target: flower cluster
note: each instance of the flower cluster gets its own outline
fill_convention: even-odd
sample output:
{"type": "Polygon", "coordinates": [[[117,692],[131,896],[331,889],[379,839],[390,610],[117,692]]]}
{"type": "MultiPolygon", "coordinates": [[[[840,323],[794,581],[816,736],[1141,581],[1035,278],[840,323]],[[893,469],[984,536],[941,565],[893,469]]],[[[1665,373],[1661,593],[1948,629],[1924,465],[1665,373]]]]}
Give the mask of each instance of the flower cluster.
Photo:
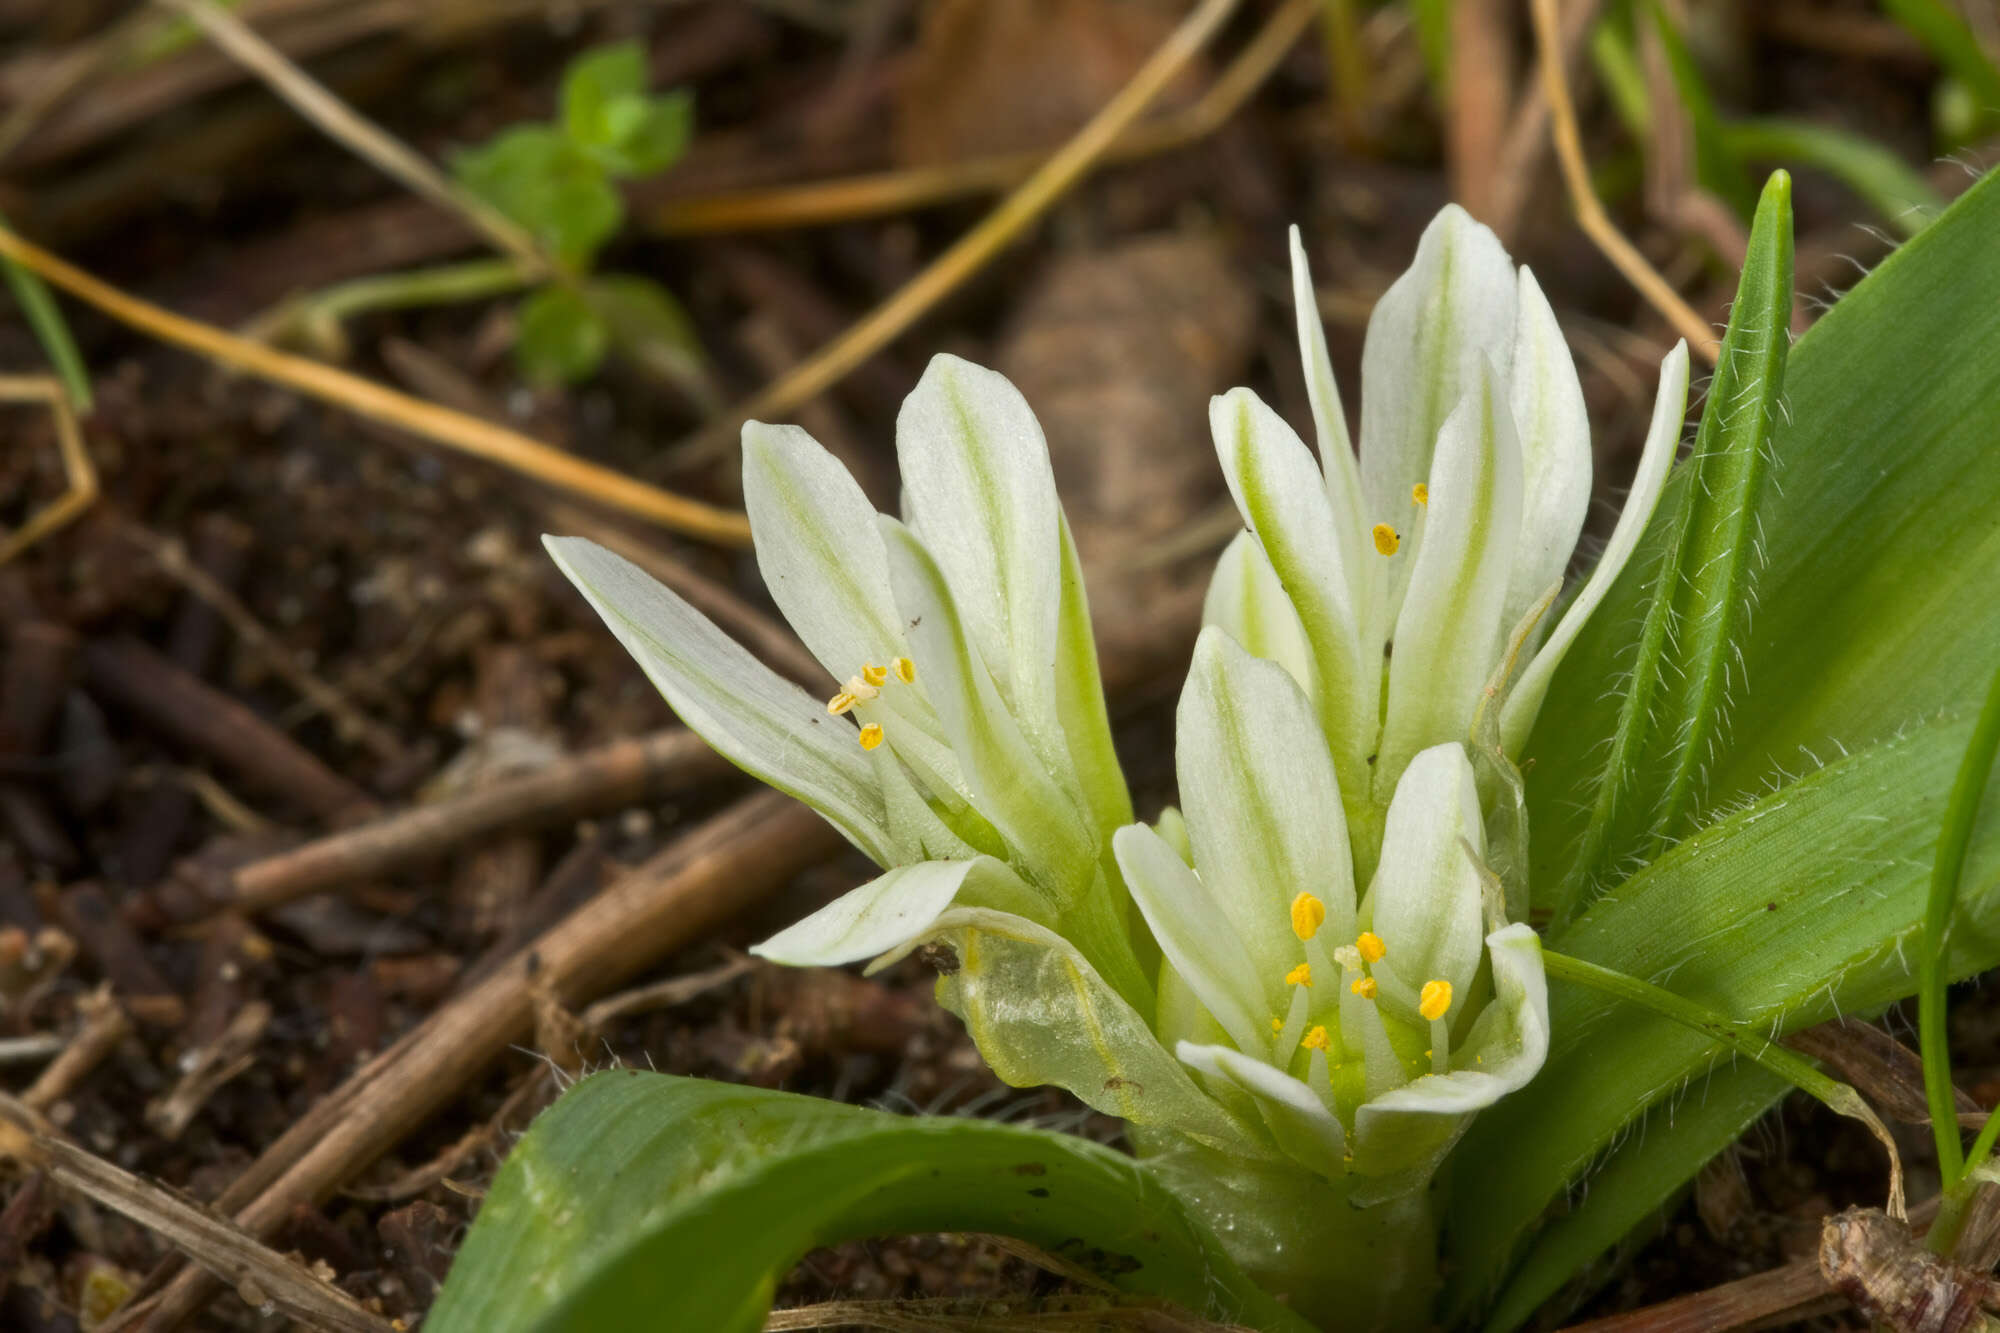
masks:
{"type": "MultiPolygon", "coordinates": [[[[761,570],[775,602],[829,675],[829,698],[815,698],[769,671],[668,590],[589,542],[550,538],[549,548],[688,724],[740,767],[813,805],[886,872],[759,947],[762,955],[799,966],[893,959],[926,942],[957,952],[938,989],[999,1075],[1015,1085],[1055,1083],[1134,1124],[1136,1143],[1216,1217],[1231,1173],[1289,1172],[1361,1207],[1417,1198],[1473,1114],[1535,1074],[1547,1050],[1546,991],[1537,936],[1508,913],[1490,858],[1475,759],[1505,766],[1521,751],[1554,668],[1635,547],[1671,464],[1687,393],[1686,348],[1668,356],[1638,479],[1601,562],[1558,620],[1548,623],[1590,499],[1590,445],[1581,392],[1554,316],[1527,269],[1516,270],[1490,232],[1451,207],[1424,233],[1413,267],[1384,295],[1367,330],[1360,455],[1352,448],[1296,231],[1293,281],[1321,462],[1274,412],[1241,388],[1214,401],[1215,446],[1247,527],[1221,560],[1176,720],[1181,810],[1138,825],[1111,744],[1079,566],[1034,416],[1005,378],[951,357],[935,358],[897,422],[906,522],[876,514],[847,472],[799,429],[751,424],[744,431],[744,488],[761,570]]],[[[1252,1272],[1282,1268],[1248,1242],[1239,1236],[1252,1272]]]]}

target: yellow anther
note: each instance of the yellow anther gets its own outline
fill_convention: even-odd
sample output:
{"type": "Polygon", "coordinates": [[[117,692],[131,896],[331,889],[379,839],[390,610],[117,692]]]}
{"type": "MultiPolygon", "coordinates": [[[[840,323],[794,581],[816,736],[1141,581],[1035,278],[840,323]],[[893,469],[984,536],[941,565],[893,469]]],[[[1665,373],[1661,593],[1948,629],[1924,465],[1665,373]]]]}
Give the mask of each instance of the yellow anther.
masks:
{"type": "Polygon", "coordinates": [[[834,695],[827,705],[827,712],[832,715],[841,715],[850,711],[858,701],[856,695],[850,692],[843,691],[834,695]]]}
{"type": "Polygon", "coordinates": [[[1326,916],[1325,904],[1310,892],[1301,892],[1293,900],[1290,907],[1291,926],[1296,936],[1303,941],[1312,939],[1323,924],[1326,916]]]}
{"type": "Polygon", "coordinates": [[[1451,1007],[1453,991],[1450,981],[1442,979],[1434,979],[1425,983],[1420,992],[1418,1009],[1422,1017],[1430,1021],[1440,1020],[1451,1007]]]}
{"type": "Polygon", "coordinates": [[[1400,543],[1399,534],[1387,523],[1377,523],[1372,530],[1373,543],[1378,553],[1384,556],[1393,556],[1398,550],[1400,543]]]}
{"type": "Polygon", "coordinates": [[[864,750],[872,751],[883,743],[884,737],[883,729],[879,724],[869,723],[861,728],[858,735],[859,743],[864,750]]]}
{"type": "Polygon", "coordinates": [[[1284,980],[1287,986],[1305,986],[1310,987],[1312,983],[1310,963],[1301,963],[1288,972],[1284,980]]]}
{"type": "Polygon", "coordinates": [[[1362,976],[1349,983],[1351,992],[1365,999],[1375,999],[1378,992],[1378,984],[1373,977],[1362,976]]]}
{"type": "Polygon", "coordinates": [[[1414,502],[1421,506],[1427,506],[1429,497],[1427,484],[1419,482],[1412,487],[1412,495],[1414,502]]]}
{"type": "Polygon", "coordinates": [[[897,679],[906,684],[913,683],[916,677],[916,669],[913,661],[907,657],[897,657],[892,662],[891,666],[897,679]]]}
{"type": "Polygon", "coordinates": [[[865,664],[861,671],[862,678],[868,684],[879,688],[886,683],[889,674],[888,668],[871,664],[865,664]]]}
{"type": "Polygon", "coordinates": [[[1284,1019],[1275,1016],[1270,1019],[1270,1025],[1272,1033],[1276,1035],[1282,1032],[1284,1025],[1284,1019]]]}
{"type": "Polygon", "coordinates": [[[1371,965],[1381,961],[1386,956],[1386,945],[1374,932],[1364,931],[1357,936],[1356,946],[1362,958],[1371,965]]]}
{"type": "Polygon", "coordinates": [[[1330,1039],[1326,1028],[1322,1025],[1315,1025],[1309,1029],[1301,1039],[1301,1044],[1305,1049],[1327,1052],[1330,1048],[1330,1039]]]}

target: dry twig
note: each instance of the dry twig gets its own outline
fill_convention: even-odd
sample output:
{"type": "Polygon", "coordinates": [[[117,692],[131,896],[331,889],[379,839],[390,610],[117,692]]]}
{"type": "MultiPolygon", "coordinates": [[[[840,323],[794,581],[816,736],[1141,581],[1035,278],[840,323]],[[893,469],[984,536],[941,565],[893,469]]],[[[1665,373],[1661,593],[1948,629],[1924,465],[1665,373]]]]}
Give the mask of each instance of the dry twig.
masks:
{"type": "Polygon", "coordinates": [[[6,229],[0,227],[0,252],[109,316],[148,335],[202,355],[230,369],[250,374],[521,474],[555,488],[704,540],[737,547],[749,544],[749,526],[743,514],[692,500],[566,453],[507,428],[439,406],[319,362],[278,351],[171,312],[115,289],[6,229]]]}
{"type": "Polygon", "coordinates": [[[703,456],[727,447],[745,420],[781,418],[837,382],[911,326],[942,299],[988,263],[1087,173],[1207,42],[1233,10],[1239,0],[1203,0],[1116,95],[1026,181],[985,218],[889,298],[835,340],[683,442],[684,455],[703,456]]]}
{"type": "Polygon", "coordinates": [[[1689,344],[1691,349],[1713,364],[1719,355],[1720,338],[1708,323],[1701,318],[1618,229],[1603,208],[1590,177],[1568,83],[1555,0],[1532,0],[1542,85],[1551,109],[1551,130],[1563,176],[1579,225],[1606,257],[1689,344]]]}
{"type": "Polygon", "coordinates": [[[74,520],[93,503],[99,492],[97,474],[82,439],[74,408],[62,383],[52,377],[0,375],[0,402],[42,402],[49,407],[66,480],[66,489],[13,532],[0,540],[0,565],[5,565],[54,531],[74,520]]]}

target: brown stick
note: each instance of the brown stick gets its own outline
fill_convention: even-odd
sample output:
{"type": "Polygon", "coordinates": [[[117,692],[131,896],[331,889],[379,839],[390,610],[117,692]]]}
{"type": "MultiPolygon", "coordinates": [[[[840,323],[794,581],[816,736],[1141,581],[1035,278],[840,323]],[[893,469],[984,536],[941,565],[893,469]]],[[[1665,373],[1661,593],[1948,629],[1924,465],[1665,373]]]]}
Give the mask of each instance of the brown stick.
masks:
{"type": "Polygon", "coordinates": [[[127,636],[91,642],[83,654],[91,689],[143,718],[151,726],[184,745],[210,755],[284,799],[330,822],[375,808],[371,797],[250,709],[179,668],[141,640],[127,636]]]}
{"type": "Polygon", "coordinates": [[[302,896],[419,865],[498,830],[523,831],[687,788],[726,773],[729,766],[692,733],[678,729],[612,744],[560,762],[532,774],[497,783],[430,806],[420,807],[315,841],[239,869],[232,877],[230,910],[261,912],[302,896]]]}
{"type": "MultiPolygon", "coordinates": [[[[262,1155],[215,1204],[252,1234],[268,1234],[299,1203],[320,1200],[457,1094],[466,1081],[532,1028],[531,981],[551,987],[566,1004],[584,1003],[773,891],[793,874],[823,858],[839,845],[838,835],[815,814],[773,791],[737,803],[614,884],[478,986],[456,997],[322,1101],[262,1155]]],[[[201,1306],[214,1288],[204,1275],[183,1270],[157,1297],[114,1326],[164,1333],[201,1306]]]]}
{"type": "Polygon", "coordinates": [[[21,1103],[37,1112],[43,1112],[68,1095],[110,1054],[131,1030],[130,1022],[107,984],[81,998],[77,1007],[84,1023],[73,1039],[20,1097],[21,1103]]]}
{"type": "Polygon", "coordinates": [[[136,1221],[214,1273],[232,1282],[245,1299],[260,1305],[268,1300],[308,1327],[344,1333],[390,1333],[392,1325],[369,1312],[335,1285],[311,1274],[303,1266],[272,1251],[235,1226],[43,1129],[33,1111],[0,1099],[0,1154],[44,1171],[52,1181],[80,1193],[136,1221]]]}

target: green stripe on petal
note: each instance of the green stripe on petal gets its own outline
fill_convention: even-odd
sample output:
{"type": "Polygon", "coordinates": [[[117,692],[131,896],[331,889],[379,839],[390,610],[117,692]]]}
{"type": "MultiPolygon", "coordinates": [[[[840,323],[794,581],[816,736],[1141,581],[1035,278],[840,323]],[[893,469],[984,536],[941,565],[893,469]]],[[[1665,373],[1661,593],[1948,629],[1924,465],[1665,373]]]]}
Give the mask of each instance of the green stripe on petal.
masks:
{"type": "Polygon", "coordinates": [[[790,966],[837,966],[889,954],[923,939],[946,909],[962,899],[972,905],[1018,912],[1036,908],[1037,896],[1002,863],[989,857],[963,860],[927,861],[894,869],[854,889],[770,939],[752,947],[750,953],[790,966]]]}
{"type": "Polygon", "coordinates": [[[1100,853],[1068,791],[1056,785],[996,688],[963,623],[961,607],[936,560],[910,530],[887,516],[879,518],[897,602],[903,615],[926,690],[978,809],[1008,842],[1014,864],[1055,902],[1066,907],[1088,891],[1100,853]]]}
{"type": "Polygon", "coordinates": [[[1216,566],[1204,599],[1203,624],[1218,627],[1253,655],[1280,664],[1304,692],[1312,691],[1314,673],[1303,627],[1276,574],[1253,533],[1241,532],[1225,549],[1216,566]]]}
{"type": "Polygon", "coordinates": [[[1297,613],[1313,655],[1315,702],[1352,815],[1365,815],[1367,804],[1366,763],[1376,737],[1380,688],[1380,653],[1364,651],[1341,550],[1342,539],[1322,478],[1304,444],[1283,420],[1248,389],[1236,389],[1211,401],[1211,428],[1227,482],[1245,521],[1257,539],[1297,613]]]}
{"type": "Polygon", "coordinates": [[[1393,637],[1386,713],[1373,783],[1376,801],[1386,798],[1413,754],[1431,745],[1468,738],[1476,706],[1501,649],[1502,613],[1521,515],[1520,453],[1500,378],[1490,365],[1475,381],[1440,433],[1429,484],[1429,514],[1393,637]]]}
{"type": "Polygon", "coordinates": [[[1398,981],[1414,993],[1432,978],[1448,981],[1457,997],[1468,997],[1478,969],[1483,926],[1481,878],[1465,847],[1484,853],[1483,824],[1474,773],[1462,746],[1455,741],[1420,752],[1409,764],[1388,808],[1380,862],[1363,906],[1363,916],[1388,949],[1386,960],[1398,981]]]}
{"type": "Polygon", "coordinates": [[[1112,840],[1117,860],[1129,890],[1170,965],[1234,1042],[1247,1051],[1270,1047],[1269,1019],[1282,1013],[1282,975],[1270,976],[1272,969],[1252,960],[1216,893],[1183,862],[1173,847],[1147,826],[1136,823],[1118,831],[1112,840]]]}
{"type": "Polygon", "coordinates": [[[1518,309],[1509,403],[1522,459],[1523,501],[1519,540],[1501,618],[1502,626],[1513,627],[1565,572],[1587,515],[1592,483],[1590,433],[1584,398],[1572,358],[1554,314],[1529,268],[1518,269],[1518,309]]]}
{"type": "Polygon", "coordinates": [[[1251,656],[1219,629],[1209,627],[1199,638],[1177,713],[1177,767],[1181,800],[1198,870],[1223,908],[1260,974],[1257,980],[1273,1013],[1284,1015],[1290,994],[1282,979],[1305,955],[1291,924],[1290,905],[1297,893],[1308,890],[1322,901],[1329,948],[1352,941],[1355,916],[1352,862],[1336,774],[1305,698],[1281,667],[1251,656]]]}
{"type": "Polygon", "coordinates": [[[1200,1046],[1185,1041],[1176,1048],[1179,1059],[1212,1079],[1226,1081],[1249,1094],[1281,1149],[1295,1161],[1331,1181],[1346,1174],[1346,1135],[1338,1119],[1303,1082],[1257,1059],[1223,1046],[1200,1046]]]}
{"type": "MultiPolygon", "coordinates": [[[[1511,374],[1516,325],[1517,282],[1514,268],[1496,236],[1457,205],[1448,205],[1425,229],[1411,265],[1385,292],[1370,318],[1363,351],[1360,470],[1369,526],[1381,521],[1400,527],[1397,517],[1408,512],[1413,485],[1431,479],[1433,454],[1445,421],[1479,381],[1482,364],[1488,359],[1504,384],[1511,374]]],[[[1391,617],[1410,574],[1405,570],[1392,570],[1391,617]]]]}
{"type": "Polygon", "coordinates": [[[1510,756],[1518,756],[1527,739],[1554,672],[1635,551],[1663,491],[1681,437],[1686,411],[1689,376],[1688,348],[1682,340],[1663,361],[1652,418],[1632,487],[1603,555],[1553,631],[1525,669],[1506,699],[1501,718],[1502,746],[1510,756]]]}
{"type": "Polygon", "coordinates": [[[884,803],[851,721],[828,715],[823,703],[774,673],[685,602],[628,561],[585,539],[544,537],[552,558],[592,605],[681,719],[724,757],[753,776],[813,807],[862,851],[884,867],[921,858],[921,849],[891,836],[884,803]]]}
{"type": "Polygon", "coordinates": [[[1043,433],[1025,399],[1004,376],[951,355],[936,355],[899,412],[896,444],[907,503],[915,527],[956,595],[970,638],[1048,772],[1064,771],[1067,755],[1054,686],[1061,596],[1061,515],[1043,433]]]}
{"type": "Polygon", "coordinates": [[[1328,495],[1342,547],[1345,567],[1364,642],[1384,634],[1381,603],[1387,592],[1386,571],[1369,563],[1369,532],[1373,525],[1362,499],[1360,474],[1331,362],[1300,230],[1295,224],[1289,231],[1292,289],[1299,346],[1328,495]]]}

